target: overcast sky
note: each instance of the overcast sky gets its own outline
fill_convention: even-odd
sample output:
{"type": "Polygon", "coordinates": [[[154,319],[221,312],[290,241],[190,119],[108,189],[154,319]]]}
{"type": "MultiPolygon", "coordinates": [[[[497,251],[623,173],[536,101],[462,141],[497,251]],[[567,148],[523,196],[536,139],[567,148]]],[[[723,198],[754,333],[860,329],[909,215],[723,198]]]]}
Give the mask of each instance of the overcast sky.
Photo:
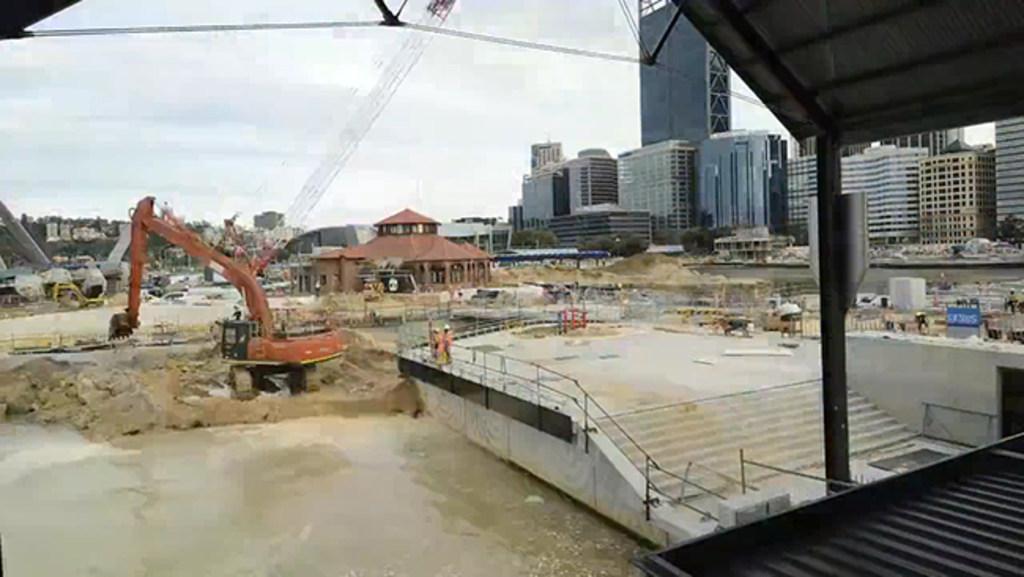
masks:
{"type": "MultiPolygon", "coordinates": [[[[362,29],[342,31],[304,31],[37,39],[0,43],[0,196],[15,213],[126,218],[128,207],[149,193],[191,219],[218,221],[240,211],[245,218],[265,209],[285,211],[325,153],[332,148],[362,95],[369,91],[409,30],[362,29]]],[[[442,220],[465,215],[504,216],[519,194],[522,174],[528,170],[530,142],[561,140],[568,155],[588,147],[604,147],[614,154],[639,146],[638,66],[435,36],[420,61],[310,218],[306,225],[372,222],[407,205],[442,220]]],[[[377,18],[372,0],[229,0],[213,3],[202,0],[86,0],[36,28],[365,19],[377,18]]],[[[449,27],[630,55],[637,51],[617,2],[610,0],[458,0],[449,27]]],[[[733,127],[784,131],[768,110],[733,99],[733,127]]],[[[968,129],[968,142],[992,142],[991,124],[968,129]]],[[[404,16],[418,20],[427,0],[410,0],[404,16]]],[[[734,76],[733,90],[750,93],[734,76]]]]}

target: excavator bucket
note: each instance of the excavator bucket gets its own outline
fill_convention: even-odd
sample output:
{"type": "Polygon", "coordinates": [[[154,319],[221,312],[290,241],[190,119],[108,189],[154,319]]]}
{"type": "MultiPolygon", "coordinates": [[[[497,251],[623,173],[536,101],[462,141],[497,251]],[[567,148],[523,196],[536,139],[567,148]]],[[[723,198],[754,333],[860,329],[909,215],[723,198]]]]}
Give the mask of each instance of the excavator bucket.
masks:
{"type": "Polygon", "coordinates": [[[133,330],[129,322],[127,313],[115,313],[110,319],[108,333],[108,339],[111,340],[126,338],[132,334],[133,330]]]}

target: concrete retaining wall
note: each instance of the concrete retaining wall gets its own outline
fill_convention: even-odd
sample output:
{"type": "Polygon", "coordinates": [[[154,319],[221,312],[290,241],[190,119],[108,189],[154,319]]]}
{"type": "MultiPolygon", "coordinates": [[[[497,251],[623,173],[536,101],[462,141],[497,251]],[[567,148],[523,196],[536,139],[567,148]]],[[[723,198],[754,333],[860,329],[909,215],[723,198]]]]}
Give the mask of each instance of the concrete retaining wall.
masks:
{"type": "MultiPolygon", "coordinates": [[[[1024,368],[1024,354],[920,340],[886,339],[879,336],[850,335],[847,339],[847,355],[849,386],[914,430],[921,432],[925,414],[925,402],[992,415],[1000,414],[999,367],[1024,368]]],[[[958,413],[954,410],[932,408],[930,417],[940,420],[933,425],[949,435],[949,440],[974,445],[995,440],[1001,430],[997,418],[990,428],[984,416],[958,413]]]]}
{"type": "Polygon", "coordinates": [[[643,478],[635,469],[623,468],[623,463],[616,463],[607,439],[597,436],[591,439],[589,453],[585,448],[585,435],[578,434],[568,442],[427,383],[417,380],[426,409],[432,415],[499,457],[517,465],[638,536],[658,544],[667,544],[689,536],[656,517],[651,523],[645,519],[643,478]]]}

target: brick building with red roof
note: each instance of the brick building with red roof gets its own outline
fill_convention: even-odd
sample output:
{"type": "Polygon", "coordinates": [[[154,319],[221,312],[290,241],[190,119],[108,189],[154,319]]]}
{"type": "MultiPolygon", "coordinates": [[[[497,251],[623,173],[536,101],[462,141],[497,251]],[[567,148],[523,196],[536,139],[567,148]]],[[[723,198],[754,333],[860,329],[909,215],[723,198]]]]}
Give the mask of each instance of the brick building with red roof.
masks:
{"type": "Polygon", "coordinates": [[[365,244],[322,253],[314,257],[316,270],[324,292],[356,292],[363,289],[363,280],[372,271],[385,267],[403,270],[414,280],[418,288],[430,289],[481,285],[489,281],[491,256],[473,245],[456,243],[438,235],[439,222],[409,209],[405,209],[376,223],[377,237],[365,244]]]}

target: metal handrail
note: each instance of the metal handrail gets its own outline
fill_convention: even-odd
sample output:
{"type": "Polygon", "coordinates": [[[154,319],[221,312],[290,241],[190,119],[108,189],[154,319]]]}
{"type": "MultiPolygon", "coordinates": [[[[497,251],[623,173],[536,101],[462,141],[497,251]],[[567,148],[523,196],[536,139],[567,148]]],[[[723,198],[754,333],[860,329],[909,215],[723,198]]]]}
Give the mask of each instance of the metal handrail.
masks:
{"type": "MultiPolygon", "coordinates": [[[[567,400],[578,406],[578,400],[570,395],[541,383],[537,383],[521,376],[503,372],[504,376],[520,381],[531,386],[536,385],[538,390],[542,389],[546,392],[551,393],[567,400]]],[[[495,369],[476,364],[462,359],[452,359],[450,365],[453,366],[457,364],[485,368],[488,370],[495,370],[495,369]]],[[[464,375],[465,371],[460,371],[460,375],[464,375]]],[[[538,404],[540,404],[540,400],[538,397],[538,404]]],[[[421,360],[428,360],[421,357],[421,360]]],[[[486,378],[484,378],[485,383],[486,385],[486,378]]],[[[438,365],[439,369],[442,366],[438,365]]]]}
{"type": "Polygon", "coordinates": [[[988,417],[990,420],[998,418],[998,415],[975,410],[967,409],[926,401],[922,401],[922,404],[926,407],[935,407],[949,410],[964,413],[988,417]]]}
{"type": "Polygon", "coordinates": [[[850,488],[859,486],[859,484],[854,482],[831,479],[805,473],[798,471],[770,465],[745,458],[742,449],[740,449],[740,457],[741,475],[744,479],[743,493],[745,494],[748,487],[758,490],[754,485],[745,482],[745,467],[747,464],[781,473],[809,479],[826,483],[828,485],[835,485],[850,488]]]}
{"type": "Polygon", "coordinates": [[[642,407],[617,413],[613,416],[621,417],[674,408],[694,404],[714,402],[727,399],[793,387],[821,382],[821,378],[815,378],[798,381],[757,389],[752,389],[738,392],[699,398],[654,406],[642,407]]]}
{"type": "MultiPolygon", "coordinates": [[[[585,452],[590,450],[590,431],[595,430],[601,432],[616,449],[625,455],[626,451],[608,436],[597,421],[591,419],[590,408],[591,404],[598,412],[596,418],[603,419],[612,424],[637,452],[643,456],[645,465],[643,469],[631,459],[626,458],[642,476],[647,487],[644,503],[648,520],[650,515],[650,505],[655,502],[648,496],[651,489],[669,498],[668,492],[659,488],[650,478],[650,465],[683,484],[718,499],[725,499],[723,495],[694,482],[663,466],[634,439],[622,424],[615,419],[581,384],[579,380],[534,362],[517,359],[496,353],[488,353],[455,344],[458,349],[468,349],[472,352],[473,362],[452,358],[452,362],[482,368],[484,372],[482,376],[485,384],[487,370],[497,371],[505,375],[537,386],[539,391],[543,389],[569,401],[584,413],[585,452]],[[542,372],[567,382],[582,396],[583,401],[542,382],[542,372]],[[532,380],[508,371],[509,361],[521,364],[537,372],[536,378],[532,380]],[[487,367],[486,356],[499,358],[499,368],[487,367]],[[477,354],[484,358],[483,366],[475,362],[477,354]]],[[[741,486],[741,482],[709,466],[690,461],[688,466],[695,466],[707,471],[733,485],[741,486]]],[[[696,511],[714,520],[713,514],[676,499],[671,500],[696,511]]],[[[515,319],[533,324],[554,324],[553,320],[536,319],[515,319]]],[[[504,320],[489,325],[501,330],[510,320],[504,320]]],[[[473,336],[482,332],[468,332],[464,330],[459,337],[473,336]]],[[[541,405],[541,397],[539,392],[537,402],[541,405]]],[[[419,348],[428,343],[420,341],[419,348]]]]}
{"type": "MultiPolygon", "coordinates": [[[[540,388],[550,391],[570,400],[583,411],[585,440],[585,450],[589,452],[589,433],[592,429],[603,433],[599,424],[591,420],[589,406],[593,405],[599,412],[598,418],[602,418],[613,424],[622,435],[644,458],[645,462],[667,475],[718,499],[724,499],[724,496],[673,472],[664,467],[634,439],[632,435],[574,378],[536,363],[499,354],[470,349],[474,355],[493,356],[502,360],[501,369],[495,369],[508,376],[531,382],[526,378],[507,371],[508,360],[520,363],[536,370],[537,376],[533,382],[540,388]],[[583,402],[573,396],[543,384],[540,376],[542,372],[552,375],[571,384],[582,396],[583,402]]],[[[667,492],[658,487],[650,478],[649,466],[641,471],[639,465],[631,460],[627,459],[644,477],[648,490],[653,487],[658,493],[668,496],[667,492]]],[[[740,481],[707,466],[691,461],[690,466],[696,466],[725,480],[731,484],[740,485],[740,481]]],[[[714,518],[710,513],[681,502],[685,506],[695,510],[706,516],[714,518]]],[[[621,452],[626,453],[610,436],[604,433],[606,438],[621,452]]],[[[651,501],[648,497],[645,501],[648,517],[651,501]]],[[[483,366],[485,373],[488,369],[486,362],[483,366]]],[[[467,349],[456,344],[455,348],[467,349]]],[[[482,366],[471,361],[470,365],[482,366]]],[[[462,363],[467,363],[462,359],[457,360],[462,363]]],[[[453,355],[452,362],[456,361],[453,355]]]]}
{"type": "Polygon", "coordinates": [[[931,409],[936,408],[968,415],[974,415],[986,418],[986,432],[989,441],[997,437],[998,415],[975,410],[967,409],[926,401],[921,401],[924,409],[922,416],[921,434],[928,438],[934,438],[968,446],[972,446],[975,444],[960,440],[946,424],[937,419],[931,409]],[[930,424],[937,424],[946,432],[946,438],[938,437],[929,434],[928,429],[930,424]]]}

